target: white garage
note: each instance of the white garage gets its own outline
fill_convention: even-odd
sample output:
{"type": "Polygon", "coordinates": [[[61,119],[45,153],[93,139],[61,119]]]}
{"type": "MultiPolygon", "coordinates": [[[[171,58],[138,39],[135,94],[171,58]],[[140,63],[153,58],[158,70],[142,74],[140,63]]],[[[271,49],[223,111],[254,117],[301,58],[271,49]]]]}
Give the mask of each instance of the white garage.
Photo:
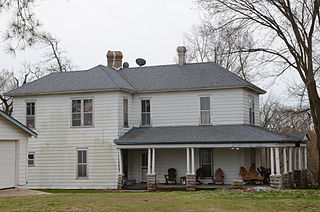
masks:
{"type": "Polygon", "coordinates": [[[26,185],[27,169],[27,145],[28,137],[32,136],[37,137],[37,134],[10,116],[6,115],[3,111],[0,110],[0,189],[15,187],[22,187],[26,185]]]}

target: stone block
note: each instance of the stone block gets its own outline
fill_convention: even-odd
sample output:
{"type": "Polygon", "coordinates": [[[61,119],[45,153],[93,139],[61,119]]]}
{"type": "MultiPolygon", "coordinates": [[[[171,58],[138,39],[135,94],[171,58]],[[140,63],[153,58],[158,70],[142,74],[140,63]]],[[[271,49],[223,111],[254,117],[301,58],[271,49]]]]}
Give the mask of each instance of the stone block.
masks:
{"type": "Polygon", "coordinates": [[[151,191],[155,191],[156,189],[156,175],[154,174],[147,174],[147,190],[151,191]]]}
{"type": "Polygon", "coordinates": [[[285,174],[282,174],[282,188],[290,188],[291,186],[290,182],[290,178],[289,173],[285,174]]]}
{"type": "Polygon", "coordinates": [[[275,176],[270,176],[270,186],[273,188],[277,189],[281,189],[282,187],[282,176],[280,175],[273,175],[275,176]]]}
{"type": "Polygon", "coordinates": [[[117,189],[120,189],[118,190],[123,189],[124,184],[124,180],[125,176],[124,174],[118,174],[118,175],[117,189]]]}
{"type": "Polygon", "coordinates": [[[186,176],[186,190],[189,191],[195,191],[196,189],[196,183],[197,185],[196,179],[196,175],[194,174],[189,174],[187,175],[186,176]]]}
{"type": "Polygon", "coordinates": [[[303,188],[302,173],[302,171],[300,170],[295,170],[293,171],[294,179],[295,188],[299,188],[299,189],[303,188]]]}

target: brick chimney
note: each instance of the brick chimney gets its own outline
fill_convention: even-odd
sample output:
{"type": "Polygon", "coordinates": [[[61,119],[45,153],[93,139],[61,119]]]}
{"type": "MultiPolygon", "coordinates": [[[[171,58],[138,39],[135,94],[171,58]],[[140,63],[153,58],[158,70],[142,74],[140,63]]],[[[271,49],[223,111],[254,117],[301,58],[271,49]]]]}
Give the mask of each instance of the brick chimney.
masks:
{"type": "Polygon", "coordinates": [[[186,51],[187,51],[185,46],[179,46],[177,47],[178,57],[178,63],[181,67],[182,66],[185,64],[186,51]]]}
{"type": "Polygon", "coordinates": [[[107,66],[110,67],[114,68],[118,68],[118,69],[122,67],[122,61],[123,55],[121,51],[108,51],[107,56],[106,54],[107,60],[107,66]]]}

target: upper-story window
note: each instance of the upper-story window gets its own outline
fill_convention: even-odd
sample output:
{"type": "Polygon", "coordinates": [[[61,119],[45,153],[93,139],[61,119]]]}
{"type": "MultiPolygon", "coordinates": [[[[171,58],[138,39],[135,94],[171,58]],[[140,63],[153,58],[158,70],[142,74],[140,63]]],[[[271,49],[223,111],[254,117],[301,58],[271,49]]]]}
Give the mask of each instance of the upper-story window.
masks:
{"type": "Polygon", "coordinates": [[[150,100],[146,99],[148,100],[141,100],[141,126],[151,126],[151,115],[150,104],[150,100]]]}
{"type": "Polygon", "coordinates": [[[254,97],[250,95],[249,96],[249,124],[253,124],[254,126],[255,122],[255,108],[254,110],[255,106],[254,97]]]}
{"type": "Polygon", "coordinates": [[[210,97],[200,97],[200,124],[202,125],[206,125],[211,124],[211,120],[210,115],[211,117],[210,113],[211,115],[210,108],[210,97]]]}
{"type": "Polygon", "coordinates": [[[27,102],[26,105],[26,123],[27,127],[32,128],[30,129],[35,129],[35,102],[27,102]]]}
{"type": "Polygon", "coordinates": [[[72,100],[72,118],[71,125],[74,127],[79,127],[83,126],[85,127],[89,126],[93,126],[93,100],[91,99],[74,99],[76,100],[72,100]]]}
{"type": "Polygon", "coordinates": [[[123,127],[127,128],[129,127],[128,120],[128,99],[124,98],[123,101],[123,127]]]}

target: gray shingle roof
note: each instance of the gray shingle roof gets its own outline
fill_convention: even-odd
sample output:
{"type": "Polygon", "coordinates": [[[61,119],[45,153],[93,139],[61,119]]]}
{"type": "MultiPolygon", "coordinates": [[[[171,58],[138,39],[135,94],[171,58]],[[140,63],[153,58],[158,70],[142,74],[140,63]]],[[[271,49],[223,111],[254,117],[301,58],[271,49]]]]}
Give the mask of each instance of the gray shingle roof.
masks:
{"type": "Polygon", "coordinates": [[[265,91],[252,84],[247,81],[242,79],[231,72],[211,62],[206,63],[198,63],[186,64],[182,66],[176,65],[151,66],[131,68],[123,68],[119,70],[100,65],[86,71],[77,71],[58,73],[53,73],[8,92],[7,95],[24,95],[50,93],[63,92],[69,92],[93,90],[98,90],[117,89],[135,92],[151,92],[173,90],[198,89],[215,88],[222,88],[243,87],[252,89],[259,93],[265,93],[265,91]]]}
{"type": "Polygon", "coordinates": [[[26,126],[22,124],[22,123],[15,119],[11,116],[7,115],[4,111],[0,110],[0,116],[1,116],[18,127],[19,128],[20,128],[24,131],[26,132],[31,136],[37,137],[38,134],[33,131],[26,126]]]}
{"type": "Polygon", "coordinates": [[[290,136],[283,133],[279,133],[268,130],[261,127],[242,124],[237,125],[227,125],[205,126],[176,126],[166,127],[144,128],[133,128],[128,132],[114,142],[119,145],[138,144],[184,144],[225,143],[267,143],[290,142],[290,143],[303,142],[299,138],[290,136]]]}

